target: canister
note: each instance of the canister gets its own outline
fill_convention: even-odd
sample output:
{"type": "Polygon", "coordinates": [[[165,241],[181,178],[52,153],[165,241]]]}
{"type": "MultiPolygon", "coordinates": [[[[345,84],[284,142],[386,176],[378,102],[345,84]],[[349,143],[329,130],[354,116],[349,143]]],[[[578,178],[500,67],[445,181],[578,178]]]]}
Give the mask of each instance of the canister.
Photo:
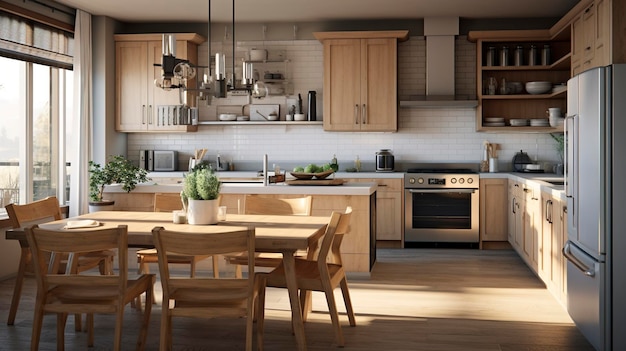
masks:
{"type": "Polygon", "coordinates": [[[542,49],[541,62],[542,65],[550,65],[551,57],[551,52],[550,45],[546,44],[545,44],[542,49]]]}
{"type": "Polygon", "coordinates": [[[537,49],[536,45],[531,45],[530,49],[529,50],[529,54],[528,65],[532,66],[537,65],[537,49]]]}
{"type": "Polygon", "coordinates": [[[508,66],[509,64],[509,51],[508,46],[503,46],[500,51],[500,66],[508,66]]]}
{"type": "Polygon", "coordinates": [[[515,50],[514,57],[514,65],[517,66],[522,66],[523,64],[523,48],[521,45],[517,45],[515,50]]]}
{"type": "Polygon", "coordinates": [[[495,48],[494,46],[490,46],[487,51],[486,54],[485,65],[488,66],[495,66],[495,48]]]}

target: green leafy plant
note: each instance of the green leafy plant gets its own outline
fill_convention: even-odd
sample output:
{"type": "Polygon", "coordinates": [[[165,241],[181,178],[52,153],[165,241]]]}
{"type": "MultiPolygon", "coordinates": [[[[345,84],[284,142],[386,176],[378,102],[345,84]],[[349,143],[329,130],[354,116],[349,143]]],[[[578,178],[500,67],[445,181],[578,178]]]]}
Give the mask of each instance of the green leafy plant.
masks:
{"type": "Polygon", "coordinates": [[[106,185],[115,184],[119,183],[126,192],[129,192],[135,188],[138,183],[146,182],[150,180],[147,176],[147,171],[138,167],[121,155],[113,156],[104,166],[89,160],[89,170],[90,175],[89,184],[90,189],[89,194],[90,201],[95,202],[99,202],[103,201],[103,193],[106,185]]]}
{"type": "Polygon", "coordinates": [[[560,160],[562,164],[564,160],[564,142],[565,138],[563,133],[551,133],[550,135],[556,143],[556,150],[560,160]]]}
{"type": "Polygon", "coordinates": [[[184,179],[183,190],[181,195],[184,203],[186,199],[199,200],[214,200],[218,198],[221,186],[219,179],[212,169],[204,167],[196,167],[191,172],[186,175],[184,179]]]}

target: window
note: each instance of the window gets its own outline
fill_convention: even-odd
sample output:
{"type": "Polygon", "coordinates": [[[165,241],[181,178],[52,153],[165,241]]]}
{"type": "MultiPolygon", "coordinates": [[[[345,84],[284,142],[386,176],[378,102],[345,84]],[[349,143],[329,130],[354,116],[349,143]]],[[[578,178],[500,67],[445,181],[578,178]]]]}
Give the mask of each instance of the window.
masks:
{"type": "Polygon", "coordinates": [[[0,57],[0,66],[7,68],[7,74],[0,77],[0,116],[0,135],[3,141],[0,145],[0,198],[3,206],[11,202],[23,203],[53,195],[59,197],[60,201],[69,200],[69,166],[65,162],[66,138],[64,130],[66,125],[71,127],[73,72],[66,70],[4,57],[0,57]]]}

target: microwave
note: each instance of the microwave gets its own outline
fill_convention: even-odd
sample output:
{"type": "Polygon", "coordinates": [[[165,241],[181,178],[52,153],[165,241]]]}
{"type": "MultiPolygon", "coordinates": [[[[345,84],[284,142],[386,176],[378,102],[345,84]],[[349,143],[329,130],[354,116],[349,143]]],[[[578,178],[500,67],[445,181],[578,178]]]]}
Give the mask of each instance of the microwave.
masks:
{"type": "Polygon", "coordinates": [[[176,171],[178,162],[177,151],[169,150],[140,150],[139,165],[140,167],[149,171],[160,172],[172,171],[176,171]]]}

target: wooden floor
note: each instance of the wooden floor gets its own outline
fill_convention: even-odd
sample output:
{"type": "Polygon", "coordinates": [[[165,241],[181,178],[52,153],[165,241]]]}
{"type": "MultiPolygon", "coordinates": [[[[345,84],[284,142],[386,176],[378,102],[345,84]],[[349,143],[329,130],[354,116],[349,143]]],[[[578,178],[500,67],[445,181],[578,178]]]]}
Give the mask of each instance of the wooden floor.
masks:
{"type": "MultiPolygon", "coordinates": [[[[564,309],[550,294],[512,250],[435,249],[379,249],[377,262],[370,276],[349,276],[349,283],[358,325],[350,328],[345,313],[340,316],[346,341],[345,349],[374,351],[391,350],[538,351],[593,350],[574,325],[564,309]]],[[[174,350],[242,350],[245,327],[245,320],[174,320],[174,350]]],[[[8,327],[5,323],[14,280],[7,280],[0,283],[0,350],[27,350],[29,346],[35,286],[32,278],[28,278],[15,325],[8,327]]],[[[289,324],[289,304],[286,290],[268,288],[264,350],[294,350],[295,342],[289,324]]],[[[332,350],[336,348],[324,297],[321,293],[315,293],[313,303],[314,311],[305,326],[308,350],[332,350]]],[[[113,320],[108,316],[96,316],[96,346],[90,350],[110,350],[112,346],[113,320]]],[[[135,309],[127,308],[124,334],[125,350],[134,350],[140,315],[135,309]]],[[[69,318],[66,333],[66,350],[86,350],[86,333],[74,331],[73,318],[69,318]]],[[[55,318],[49,315],[45,320],[40,350],[55,350],[55,318]]],[[[153,309],[148,350],[158,350],[160,310],[160,302],[153,309]]],[[[337,303],[344,312],[341,294],[336,290],[337,303]]],[[[161,286],[157,283],[158,295],[161,286]]]]}

